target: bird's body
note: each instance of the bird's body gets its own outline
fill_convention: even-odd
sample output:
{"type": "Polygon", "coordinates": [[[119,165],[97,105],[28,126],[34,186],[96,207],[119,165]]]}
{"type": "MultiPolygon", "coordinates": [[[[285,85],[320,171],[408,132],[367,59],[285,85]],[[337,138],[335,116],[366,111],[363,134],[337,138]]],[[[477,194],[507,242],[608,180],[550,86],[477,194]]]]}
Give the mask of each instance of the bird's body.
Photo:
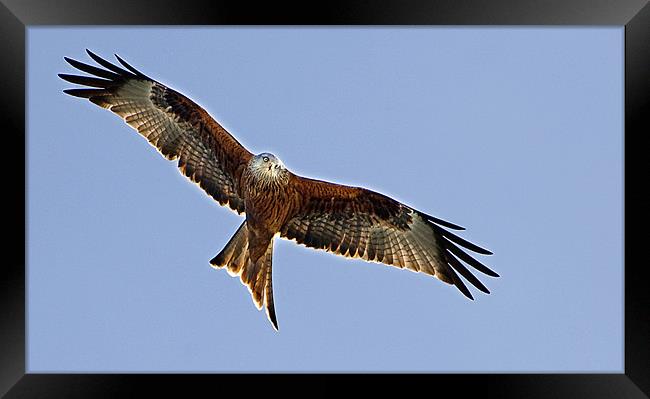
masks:
{"type": "Polygon", "coordinates": [[[247,218],[250,225],[254,225],[260,229],[268,230],[271,235],[278,233],[282,225],[286,222],[291,211],[297,204],[297,194],[289,182],[295,176],[273,155],[266,152],[252,158],[242,176],[242,196],[244,200],[247,218]]]}
{"type": "Polygon", "coordinates": [[[119,115],[142,135],[169,160],[178,160],[179,169],[222,205],[246,216],[235,234],[210,264],[217,268],[226,268],[231,275],[238,276],[249,289],[257,308],[265,307],[273,326],[277,329],[272,284],[273,239],[278,236],[312,248],[325,250],[343,256],[381,263],[431,275],[446,283],[454,285],[471,300],[472,295],[458,275],[459,273],[479,290],[489,293],[486,287],[463,265],[461,261],[490,276],[499,276],[459,248],[459,246],[482,254],[492,253],[451,233],[443,227],[458,230],[462,227],[425,214],[384,195],[364,188],[346,186],[302,177],[290,172],[277,157],[269,153],[254,155],[247,150],[202,108],[183,95],[142,74],[118,57],[118,61],[127,69],[116,66],[88,51],[91,58],[106,69],[99,68],[66,58],[71,65],[95,76],[58,75],[66,81],[86,86],[86,88],[64,90],[68,94],[84,98],[119,115]]]}

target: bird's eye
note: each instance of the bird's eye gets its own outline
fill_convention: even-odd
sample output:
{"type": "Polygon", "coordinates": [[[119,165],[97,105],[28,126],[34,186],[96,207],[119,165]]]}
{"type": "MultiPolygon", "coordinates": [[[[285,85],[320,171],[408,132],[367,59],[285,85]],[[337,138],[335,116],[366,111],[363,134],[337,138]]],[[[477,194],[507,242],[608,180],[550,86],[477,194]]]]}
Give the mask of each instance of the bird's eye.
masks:
{"type": "Polygon", "coordinates": [[[263,157],[263,161],[265,162],[269,162],[269,157],[265,157],[267,156],[263,157]]]}

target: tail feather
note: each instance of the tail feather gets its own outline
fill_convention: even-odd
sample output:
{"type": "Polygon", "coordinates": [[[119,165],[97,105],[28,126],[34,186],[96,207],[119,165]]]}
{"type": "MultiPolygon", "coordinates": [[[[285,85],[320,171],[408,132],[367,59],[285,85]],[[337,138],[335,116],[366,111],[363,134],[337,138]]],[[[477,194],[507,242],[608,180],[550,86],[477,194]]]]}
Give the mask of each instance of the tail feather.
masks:
{"type": "Polygon", "coordinates": [[[244,268],[249,262],[248,253],[248,248],[246,245],[238,254],[235,258],[228,263],[227,267],[227,271],[230,275],[234,277],[239,276],[244,268]]]}
{"type": "MultiPolygon", "coordinates": [[[[272,255],[268,260],[268,264],[266,282],[267,280],[267,286],[265,290],[266,296],[265,294],[266,308],[267,316],[276,330],[278,330],[278,324],[276,316],[273,296],[272,279],[272,272],[271,261],[272,255]]],[[[272,253],[272,242],[271,244],[271,255],[272,253]]]]}
{"type": "Polygon", "coordinates": [[[227,267],[228,273],[232,276],[239,276],[242,283],[247,286],[254,302],[255,306],[260,310],[265,305],[267,315],[274,328],[278,331],[278,326],[274,304],[272,286],[272,271],[273,239],[268,243],[265,253],[254,262],[250,256],[250,249],[248,231],[245,221],[240,227],[221,252],[210,261],[211,265],[216,268],[220,268],[227,267]]]}
{"type": "MultiPolygon", "coordinates": [[[[241,257],[247,253],[248,241],[248,232],[246,224],[246,221],[244,221],[230,240],[217,256],[215,256],[210,262],[211,265],[217,268],[228,267],[229,271],[233,268],[232,263],[237,263],[241,262],[240,256],[241,257]]],[[[236,275],[238,274],[236,270],[232,270],[236,275]]]]}

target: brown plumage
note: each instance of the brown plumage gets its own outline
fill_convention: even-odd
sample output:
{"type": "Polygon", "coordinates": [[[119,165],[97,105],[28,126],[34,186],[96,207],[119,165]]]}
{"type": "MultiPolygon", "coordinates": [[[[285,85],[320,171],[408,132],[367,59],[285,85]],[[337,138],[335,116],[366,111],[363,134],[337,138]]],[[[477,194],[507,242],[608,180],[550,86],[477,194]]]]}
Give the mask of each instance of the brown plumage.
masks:
{"type": "Polygon", "coordinates": [[[123,68],[110,63],[87,50],[90,57],[104,69],[65,58],[74,67],[93,76],[59,75],[64,80],[87,87],[64,90],[67,94],[84,98],[119,115],[142,135],[169,160],[177,160],[180,170],[220,204],[227,206],[239,214],[245,214],[246,219],[223,249],[210,263],[217,268],[225,267],[229,274],[239,277],[248,288],[258,309],[264,306],[274,327],[278,328],[273,299],[272,280],[273,239],[276,235],[293,240],[308,247],[325,250],[339,255],[387,264],[431,275],[446,283],[454,285],[468,298],[474,299],[458,273],[482,292],[489,293],[488,289],[465,267],[461,261],[490,276],[499,276],[465,252],[460,247],[488,256],[490,252],[463,239],[445,229],[464,230],[459,226],[425,214],[386,196],[364,188],[346,186],[300,177],[290,172],[274,155],[267,153],[253,155],[246,149],[202,108],[183,95],[144,75],[116,56],[123,68]]]}

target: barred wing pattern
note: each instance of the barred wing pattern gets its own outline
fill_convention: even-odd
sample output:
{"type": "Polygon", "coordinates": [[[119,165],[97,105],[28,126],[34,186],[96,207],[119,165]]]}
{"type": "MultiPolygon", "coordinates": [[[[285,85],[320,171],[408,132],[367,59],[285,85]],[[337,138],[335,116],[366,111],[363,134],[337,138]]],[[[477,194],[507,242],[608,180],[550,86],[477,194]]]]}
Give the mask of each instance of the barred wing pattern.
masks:
{"type": "Polygon", "coordinates": [[[460,226],[426,215],[384,195],[362,188],[345,186],[294,176],[294,184],[302,201],[294,215],[281,229],[281,236],[312,248],[325,250],[343,256],[381,263],[431,275],[446,283],[455,285],[468,298],[473,299],[472,295],[458,275],[459,273],[474,286],[485,293],[490,291],[463,265],[461,261],[490,276],[498,277],[498,275],[462,250],[459,246],[489,256],[490,252],[455,235],[440,226],[463,231],[460,226]]]}
{"type": "Polygon", "coordinates": [[[178,160],[179,169],[208,194],[222,205],[226,205],[239,214],[245,213],[244,202],[239,193],[239,177],[252,154],[247,150],[203,109],[186,97],[170,88],[142,74],[116,55],[117,59],[125,69],[113,64],[86,50],[90,57],[106,70],[65,57],[65,60],[76,68],[93,76],[86,76],[59,74],[62,79],[72,83],[87,86],[83,88],[63,90],[68,94],[86,99],[120,116],[143,136],[169,160],[178,160]]]}

